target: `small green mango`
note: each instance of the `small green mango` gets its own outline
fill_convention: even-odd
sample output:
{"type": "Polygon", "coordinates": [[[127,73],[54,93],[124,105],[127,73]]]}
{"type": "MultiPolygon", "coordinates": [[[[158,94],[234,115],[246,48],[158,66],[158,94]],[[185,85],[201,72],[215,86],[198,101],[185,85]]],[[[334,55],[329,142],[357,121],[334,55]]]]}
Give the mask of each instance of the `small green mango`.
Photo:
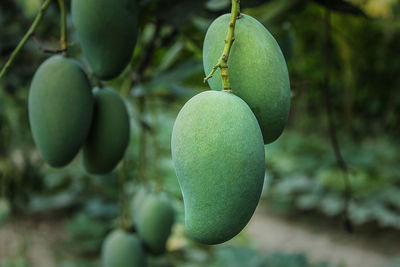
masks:
{"type": "Polygon", "coordinates": [[[225,242],[239,233],[249,221],[258,203],[263,185],[265,170],[265,157],[263,140],[260,128],[254,115],[246,103],[240,98],[231,93],[216,91],[208,91],[199,94],[190,99],[184,106],[178,115],[173,128],[171,144],[172,157],[184,200],[186,229],[189,235],[199,242],[207,244],[215,244],[225,242]]]}
{"type": "Polygon", "coordinates": [[[116,0],[112,1],[108,0],[72,0],[71,7],[72,19],[81,45],[82,51],[94,73],[102,79],[108,80],[117,77],[124,69],[130,61],[136,43],[138,31],[138,24],[137,5],[135,0],[116,0]]]}
{"type": "Polygon", "coordinates": [[[5,199],[0,198],[0,226],[2,225],[8,220],[11,210],[9,202],[5,199]]]}
{"type": "Polygon", "coordinates": [[[146,199],[148,194],[150,194],[144,186],[143,186],[136,190],[136,191],[130,202],[129,213],[131,220],[131,222],[136,226],[138,222],[138,218],[141,213],[141,209],[146,199]]]}
{"type": "Polygon", "coordinates": [[[34,141],[43,159],[50,165],[54,167],[60,167],[66,165],[73,159],[80,149],[88,134],[92,118],[93,104],[93,98],[89,81],[86,75],[77,61],[61,56],[52,56],[40,65],[33,78],[30,89],[28,103],[29,121],[34,141]]]}
{"type": "Polygon", "coordinates": [[[94,174],[104,174],[112,171],[122,158],[129,143],[130,131],[129,117],[127,109],[123,100],[117,92],[109,88],[95,89],[94,98],[94,107],[92,123],[88,137],[83,148],[83,163],[87,172],[94,174]]]}
{"type": "Polygon", "coordinates": [[[175,217],[175,213],[173,208],[168,199],[151,194],[142,201],[142,205],[137,214],[136,225],[139,236],[141,237],[146,247],[154,254],[161,254],[165,252],[166,248],[166,244],[171,232],[175,217]]]}
{"type": "MultiPolygon", "coordinates": [[[[280,48],[277,42],[265,27],[255,19],[246,15],[242,15],[242,18],[238,19],[235,28],[235,40],[232,46],[228,61],[229,70],[229,77],[233,93],[243,99],[251,108],[259,122],[265,144],[271,143],[280,136],[284,128],[288,118],[290,107],[290,84],[288,72],[285,60],[280,48]]],[[[203,49],[203,62],[206,75],[210,73],[213,67],[218,61],[223,51],[230,18],[230,14],[225,14],[216,19],[210,26],[206,34],[203,49]]],[[[214,90],[222,90],[222,83],[219,68],[210,80],[208,80],[210,87],[214,90]]]]}
{"type": "Polygon", "coordinates": [[[141,242],[137,236],[133,234],[118,229],[111,232],[105,239],[102,246],[102,263],[104,267],[143,267],[147,266],[146,261],[146,257],[142,247],[141,242]]]}

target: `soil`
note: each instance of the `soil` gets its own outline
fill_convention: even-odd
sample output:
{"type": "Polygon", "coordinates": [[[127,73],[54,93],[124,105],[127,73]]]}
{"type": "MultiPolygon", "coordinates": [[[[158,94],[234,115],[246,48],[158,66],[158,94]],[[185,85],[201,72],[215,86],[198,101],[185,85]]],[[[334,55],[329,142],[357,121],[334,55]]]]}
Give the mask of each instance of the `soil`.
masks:
{"type": "MultiPolygon", "coordinates": [[[[321,221],[321,215],[314,218],[304,214],[289,217],[276,214],[264,204],[260,204],[245,231],[249,237],[256,245],[260,251],[268,253],[276,252],[297,253],[305,253],[311,262],[328,262],[335,265],[343,264],[348,267],[382,267],[396,258],[400,258],[400,233],[395,231],[384,231],[356,229],[355,233],[351,234],[346,233],[341,225],[328,220],[321,221]]],[[[60,221],[45,219],[29,219],[17,218],[0,227],[0,267],[5,259],[26,259],[29,267],[55,267],[58,253],[57,249],[62,248],[67,239],[67,234],[60,221]]]]}
{"type": "Polygon", "coordinates": [[[314,221],[314,226],[308,219],[306,223],[303,218],[293,218],[275,215],[266,205],[260,204],[246,229],[247,233],[261,251],[269,252],[305,253],[310,261],[315,262],[327,262],[336,265],[344,265],[350,267],[382,267],[391,262],[400,256],[400,242],[398,242],[398,232],[392,231],[372,231],[375,235],[367,234],[366,231],[356,229],[354,233],[350,234],[345,231],[342,226],[329,222],[322,223],[318,220],[314,221]]]}
{"type": "Polygon", "coordinates": [[[8,260],[25,259],[28,266],[52,267],[56,266],[56,257],[57,251],[55,250],[65,239],[65,232],[62,227],[58,222],[50,221],[27,221],[20,218],[11,220],[7,224],[0,226],[0,267],[6,259],[8,260]]]}

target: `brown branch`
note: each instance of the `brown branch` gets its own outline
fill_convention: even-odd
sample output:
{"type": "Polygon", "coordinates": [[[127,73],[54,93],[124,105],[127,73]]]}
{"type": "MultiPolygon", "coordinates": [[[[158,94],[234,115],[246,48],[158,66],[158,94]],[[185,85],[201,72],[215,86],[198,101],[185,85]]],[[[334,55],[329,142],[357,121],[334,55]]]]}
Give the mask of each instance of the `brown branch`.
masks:
{"type": "Polygon", "coordinates": [[[38,39],[33,33],[31,36],[30,36],[38,48],[43,52],[49,54],[59,54],[64,52],[67,51],[67,48],[61,49],[50,49],[44,48],[38,39]]]}
{"type": "Polygon", "coordinates": [[[351,190],[351,185],[349,177],[349,169],[342,155],[337,135],[337,131],[336,126],[333,115],[333,110],[331,98],[331,93],[330,80],[332,61],[331,57],[332,51],[332,45],[331,34],[332,30],[331,21],[331,12],[329,8],[330,4],[330,0],[325,0],[326,2],[325,15],[324,19],[325,23],[326,44],[325,45],[325,60],[326,58],[325,67],[324,83],[325,93],[325,102],[328,121],[329,137],[330,135],[331,144],[333,148],[337,166],[342,170],[345,186],[345,190],[344,197],[345,199],[343,215],[344,217],[344,226],[347,232],[351,233],[354,231],[353,226],[350,220],[348,215],[350,202],[352,193],[351,190]]]}

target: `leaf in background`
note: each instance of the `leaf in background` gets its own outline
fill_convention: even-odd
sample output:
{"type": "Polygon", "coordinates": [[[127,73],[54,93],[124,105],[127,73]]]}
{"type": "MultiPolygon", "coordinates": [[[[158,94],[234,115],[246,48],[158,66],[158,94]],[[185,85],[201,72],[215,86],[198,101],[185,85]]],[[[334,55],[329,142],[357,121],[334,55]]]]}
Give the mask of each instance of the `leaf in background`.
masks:
{"type": "MultiPolygon", "coordinates": [[[[360,8],[353,4],[347,1],[343,0],[332,0],[330,1],[329,2],[329,9],[330,9],[337,12],[350,14],[367,17],[363,10],[360,9],[360,8]]],[[[323,0],[312,0],[318,4],[327,7],[327,1],[323,0]]]]}
{"type": "Polygon", "coordinates": [[[319,204],[320,208],[325,214],[329,216],[333,216],[337,215],[342,212],[342,211],[344,207],[344,199],[337,194],[331,193],[330,194],[326,194],[322,199],[319,204]]]}
{"type": "Polygon", "coordinates": [[[165,55],[157,71],[159,72],[167,70],[178,58],[179,57],[179,53],[181,52],[183,48],[183,44],[180,42],[176,42],[175,44],[171,46],[165,55]]]}
{"type": "Polygon", "coordinates": [[[168,24],[172,25],[178,28],[181,28],[187,25],[187,21],[190,20],[204,9],[204,5],[203,1],[198,1],[176,0],[160,0],[157,6],[157,12],[156,16],[164,22],[168,24]]]}
{"type": "Polygon", "coordinates": [[[208,28],[212,22],[213,21],[212,19],[198,16],[198,17],[193,18],[193,25],[198,29],[204,32],[206,32],[208,28]]]}
{"type": "Polygon", "coordinates": [[[303,194],[296,199],[296,206],[303,210],[309,210],[313,209],[318,205],[320,201],[320,197],[316,194],[312,194],[308,193],[309,194],[303,194]]]}
{"type": "Polygon", "coordinates": [[[101,221],[90,218],[87,214],[83,213],[79,213],[70,220],[65,223],[66,227],[72,236],[70,241],[73,246],[72,250],[76,250],[76,253],[80,253],[81,255],[87,253],[93,253],[97,252],[100,248],[101,244],[109,226],[109,224],[101,221]]]}
{"type": "Polygon", "coordinates": [[[79,200],[78,199],[79,192],[65,191],[54,195],[46,196],[32,196],[29,204],[28,209],[32,212],[45,212],[70,207],[74,205],[78,204],[79,200]]]}
{"type": "Polygon", "coordinates": [[[209,0],[205,5],[208,10],[213,11],[218,11],[226,9],[230,7],[231,3],[231,1],[229,0],[209,0]]]}
{"type": "Polygon", "coordinates": [[[135,91],[138,89],[143,88],[147,94],[159,90],[166,89],[170,89],[172,85],[180,84],[190,77],[192,75],[203,70],[203,66],[201,61],[197,60],[187,60],[174,68],[168,71],[162,72],[158,74],[150,81],[144,83],[138,86],[134,89],[135,91]]]}
{"type": "Polygon", "coordinates": [[[280,22],[287,20],[289,14],[297,13],[305,7],[307,2],[302,0],[282,0],[278,1],[270,1],[270,3],[254,9],[250,9],[247,13],[254,17],[258,20],[268,28],[280,22]]]}

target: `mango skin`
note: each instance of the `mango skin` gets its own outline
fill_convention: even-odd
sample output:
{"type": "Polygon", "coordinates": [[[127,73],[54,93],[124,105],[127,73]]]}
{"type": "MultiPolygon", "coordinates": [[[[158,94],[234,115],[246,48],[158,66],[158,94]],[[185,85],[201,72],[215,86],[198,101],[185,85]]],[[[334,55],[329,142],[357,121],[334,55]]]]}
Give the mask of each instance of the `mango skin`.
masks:
{"type": "Polygon", "coordinates": [[[157,255],[164,253],[166,250],[166,244],[171,232],[175,217],[175,212],[168,199],[156,195],[150,194],[141,203],[141,207],[136,214],[136,225],[139,236],[141,237],[146,247],[153,253],[157,255]]]}
{"type": "MultiPolygon", "coordinates": [[[[235,40],[232,46],[228,61],[228,69],[230,81],[233,93],[243,99],[250,107],[254,113],[260,125],[262,131],[265,145],[274,141],[281,135],[286,123],[289,115],[290,105],[290,84],[288,72],[285,59],[279,46],[275,39],[264,26],[255,19],[247,15],[242,15],[242,18],[237,21],[235,29],[235,40]]],[[[224,48],[226,35],[228,29],[230,14],[225,14],[216,19],[210,26],[206,34],[203,49],[203,62],[206,75],[210,73],[213,67],[221,56],[224,48]]],[[[222,90],[222,83],[219,68],[210,80],[207,81],[213,90],[222,90]]]]}
{"type": "Polygon", "coordinates": [[[143,267],[147,266],[145,255],[142,247],[141,242],[137,236],[133,234],[118,229],[111,232],[105,239],[102,246],[102,254],[101,252],[102,263],[104,267],[143,267]]]}
{"type": "Polygon", "coordinates": [[[66,165],[73,159],[80,149],[88,134],[92,118],[93,104],[93,98],[89,81],[85,73],[82,69],[77,61],[61,56],[53,56],[42,63],[34,75],[30,88],[28,102],[29,121],[34,141],[43,159],[50,165],[54,167],[60,167],[66,165]]]}
{"type": "Polygon", "coordinates": [[[88,137],[83,148],[83,165],[88,172],[94,174],[103,174],[111,172],[122,158],[129,143],[130,133],[130,127],[128,111],[123,100],[117,92],[110,88],[104,88],[95,90],[94,97],[94,109],[92,122],[88,137]]]}
{"type": "Polygon", "coordinates": [[[258,203],[263,185],[265,169],[265,157],[264,146],[261,131],[254,115],[244,101],[231,93],[216,91],[208,91],[199,94],[190,99],[184,106],[178,115],[173,128],[171,144],[172,157],[183,196],[185,209],[185,222],[188,234],[197,241],[207,244],[217,244],[227,241],[239,233],[249,221],[258,203]]]}
{"type": "Polygon", "coordinates": [[[137,5],[135,0],[119,0],[115,1],[105,0],[72,0],[71,5],[71,10],[73,22],[81,45],[82,51],[94,73],[102,79],[107,80],[117,77],[124,69],[130,61],[137,40],[138,30],[138,24],[137,5]]]}

